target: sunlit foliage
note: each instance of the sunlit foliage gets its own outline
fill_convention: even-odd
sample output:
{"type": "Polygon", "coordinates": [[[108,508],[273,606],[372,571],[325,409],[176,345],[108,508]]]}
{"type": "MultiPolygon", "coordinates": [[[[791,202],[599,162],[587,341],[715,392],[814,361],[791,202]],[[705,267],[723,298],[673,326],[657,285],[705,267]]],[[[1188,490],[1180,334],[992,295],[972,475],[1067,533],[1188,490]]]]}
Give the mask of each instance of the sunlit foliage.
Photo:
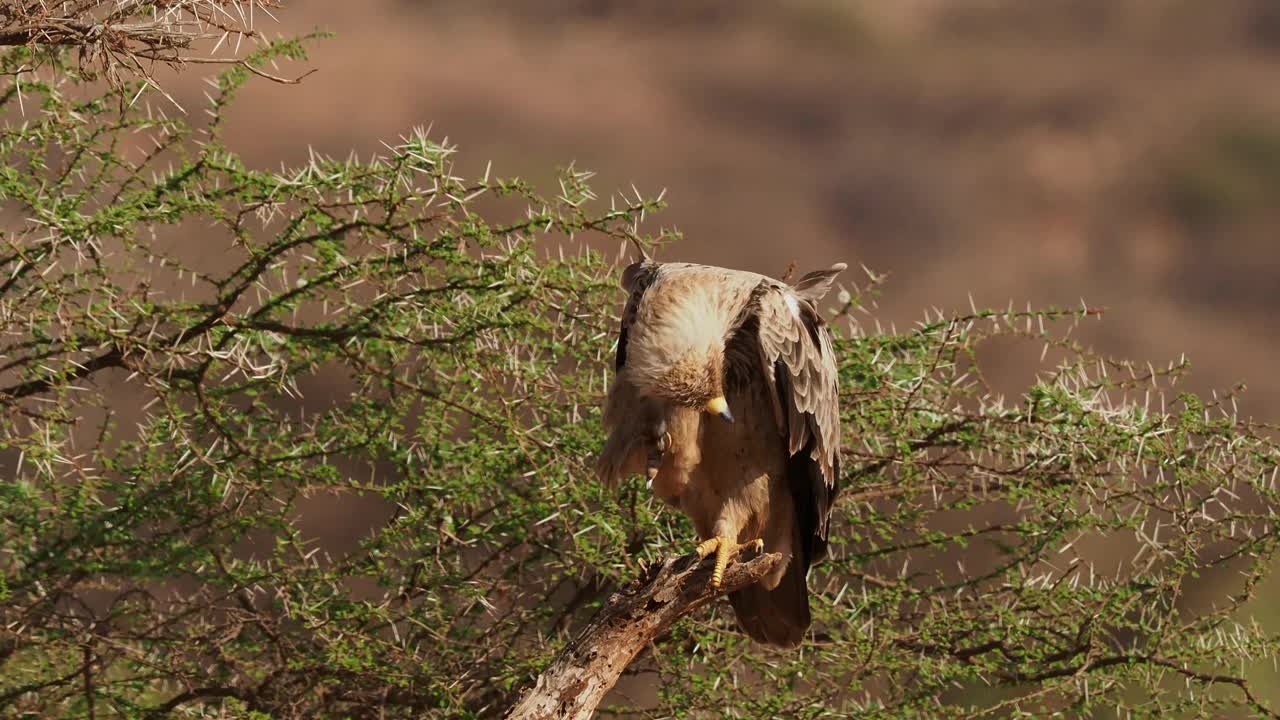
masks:
{"type": "MultiPolygon", "coordinates": [[[[613,494],[593,481],[591,462],[602,441],[598,408],[610,374],[619,297],[616,262],[633,241],[678,257],[679,241],[649,226],[660,203],[635,192],[597,199],[582,172],[567,169],[549,196],[473,164],[465,177],[450,145],[414,130],[373,158],[323,158],[273,171],[246,166],[219,135],[226,106],[253,72],[238,65],[216,80],[205,118],[181,117],[142,84],[94,85],[62,61],[28,73],[29,50],[4,54],[0,141],[0,468],[0,713],[78,717],[497,717],[604,600],[658,557],[690,550],[694,535],[679,513],[665,512],[637,478],[613,494]]],[[[845,448],[830,560],[811,573],[816,618],[812,637],[799,651],[771,651],[743,640],[722,608],[688,618],[630,669],[605,712],[661,717],[907,717],[1109,712],[1153,717],[1272,713],[1242,671],[1242,660],[1270,659],[1277,641],[1249,621],[1249,603],[1275,552],[1278,452],[1266,429],[1236,416],[1231,399],[1170,394],[1182,364],[1162,370],[1096,357],[1069,339],[1093,309],[933,314],[909,332],[875,331],[872,276],[823,309],[839,332],[845,448]],[[1046,348],[1037,382],[1018,397],[998,398],[981,376],[983,349],[992,338],[1046,348]]],[[[283,41],[248,57],[254,68],[303,49],[283,41]]]]}

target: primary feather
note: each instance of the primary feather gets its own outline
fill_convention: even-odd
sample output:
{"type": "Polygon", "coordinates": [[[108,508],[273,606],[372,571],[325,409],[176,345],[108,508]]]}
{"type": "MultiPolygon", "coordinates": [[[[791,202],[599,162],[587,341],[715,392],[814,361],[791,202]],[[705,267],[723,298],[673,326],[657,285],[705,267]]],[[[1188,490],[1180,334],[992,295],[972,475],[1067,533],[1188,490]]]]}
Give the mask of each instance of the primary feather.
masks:
{"type": "Polygon", "coordinates": [[[656,494],[687,513],[702,539],[720,535],[745,543],[762,537],[766,552],[780,552],[785,560],[758,585],[730,595],[741,626],[755,639],[777,645],[797,644],[810,623],[806,577],[809,566],[825,556],[829,519],[838,474],[839,422],[836,361],[829,333],[815,306],[845,266],[841,264],[802,277],[794,286],[754,273],[683,263],[661,264],[646,260],[627,267],[621,284],[628,293],[617,346],[616,375],[606,403],[605,424],[610,433],[596,468],[604,481],[612,483],[633,472],[648,470],[656,494]],[[730,423],[701,411],[707,401],[723,395],[738,422],[730,423]]]}

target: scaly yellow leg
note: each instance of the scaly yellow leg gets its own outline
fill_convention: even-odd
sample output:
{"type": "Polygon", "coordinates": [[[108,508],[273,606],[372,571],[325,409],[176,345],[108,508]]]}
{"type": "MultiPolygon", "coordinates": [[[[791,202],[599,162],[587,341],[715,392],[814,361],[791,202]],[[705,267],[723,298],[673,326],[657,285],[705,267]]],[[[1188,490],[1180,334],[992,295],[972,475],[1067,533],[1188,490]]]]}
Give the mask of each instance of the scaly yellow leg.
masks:
{"type": "Polygon", "coordinates": [[[718,536],[707,539],[699,544],[696,551],[700,559],[704,559],[715,552],[716,558],[710,585],[715,589],[719,589],[722,584],[724,572],[731,558],[745,548],[751,548],[758,553],[763,550],[763,539],[757,539],[748,543],[740,544],[728,537],[718,536]]]}

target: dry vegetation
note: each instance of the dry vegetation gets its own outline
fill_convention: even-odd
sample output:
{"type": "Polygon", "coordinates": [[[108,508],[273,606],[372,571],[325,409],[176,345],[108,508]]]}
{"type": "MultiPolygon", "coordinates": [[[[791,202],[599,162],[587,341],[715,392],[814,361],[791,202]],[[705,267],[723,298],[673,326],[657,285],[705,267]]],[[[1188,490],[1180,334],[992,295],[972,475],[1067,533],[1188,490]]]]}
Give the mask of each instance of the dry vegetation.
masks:
{"type": "MultiPolygon", "coordinates": [[[[0,45],[48,49],[69,48],[77,53],[81,73],[100,74],[111,84],[118,84],[126,77],[145,77],[151,87],[157,87],[153,71],[159,66],[178,68],[188,64],[235,65],[280,82],[294,82],[241,63],[242,44],[246,39],[254,46],[262,37],[254,27],[259,15],[274,20],[271,11],[280,5],[274,0],[32,0],[17,0],[0,7],[0,45]]],[[[12,70],[17,73],[34,71],[41,61],[37,55],[33,63],[12,70]]]]}

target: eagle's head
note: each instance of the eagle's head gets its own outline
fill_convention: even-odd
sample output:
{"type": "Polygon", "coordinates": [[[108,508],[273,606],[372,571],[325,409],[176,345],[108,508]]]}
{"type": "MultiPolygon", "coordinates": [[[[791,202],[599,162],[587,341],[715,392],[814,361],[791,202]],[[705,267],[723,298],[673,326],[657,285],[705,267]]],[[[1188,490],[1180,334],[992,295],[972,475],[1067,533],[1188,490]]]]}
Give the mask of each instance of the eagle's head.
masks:
{"type": "Polygon", "coordinates": [[[734,419],[724,396],[723,381],[724,352],[721,348],[692,348],[656,373],[636,373],[637,384],[642,393],[658,398],[676,406],[701,409],[718,416],[731,423],[734,419]]]}
{"type": "Polygon", "coordinates": [[[655,285],[646,295],[631,331],[627,349],[627,370],[632,382],[640,394],[680,407],[701,409],[732,423],[733,417],[724,395],[725,340],[732,319],[713,293],[694,287],[674,283],[655,285]]]}

